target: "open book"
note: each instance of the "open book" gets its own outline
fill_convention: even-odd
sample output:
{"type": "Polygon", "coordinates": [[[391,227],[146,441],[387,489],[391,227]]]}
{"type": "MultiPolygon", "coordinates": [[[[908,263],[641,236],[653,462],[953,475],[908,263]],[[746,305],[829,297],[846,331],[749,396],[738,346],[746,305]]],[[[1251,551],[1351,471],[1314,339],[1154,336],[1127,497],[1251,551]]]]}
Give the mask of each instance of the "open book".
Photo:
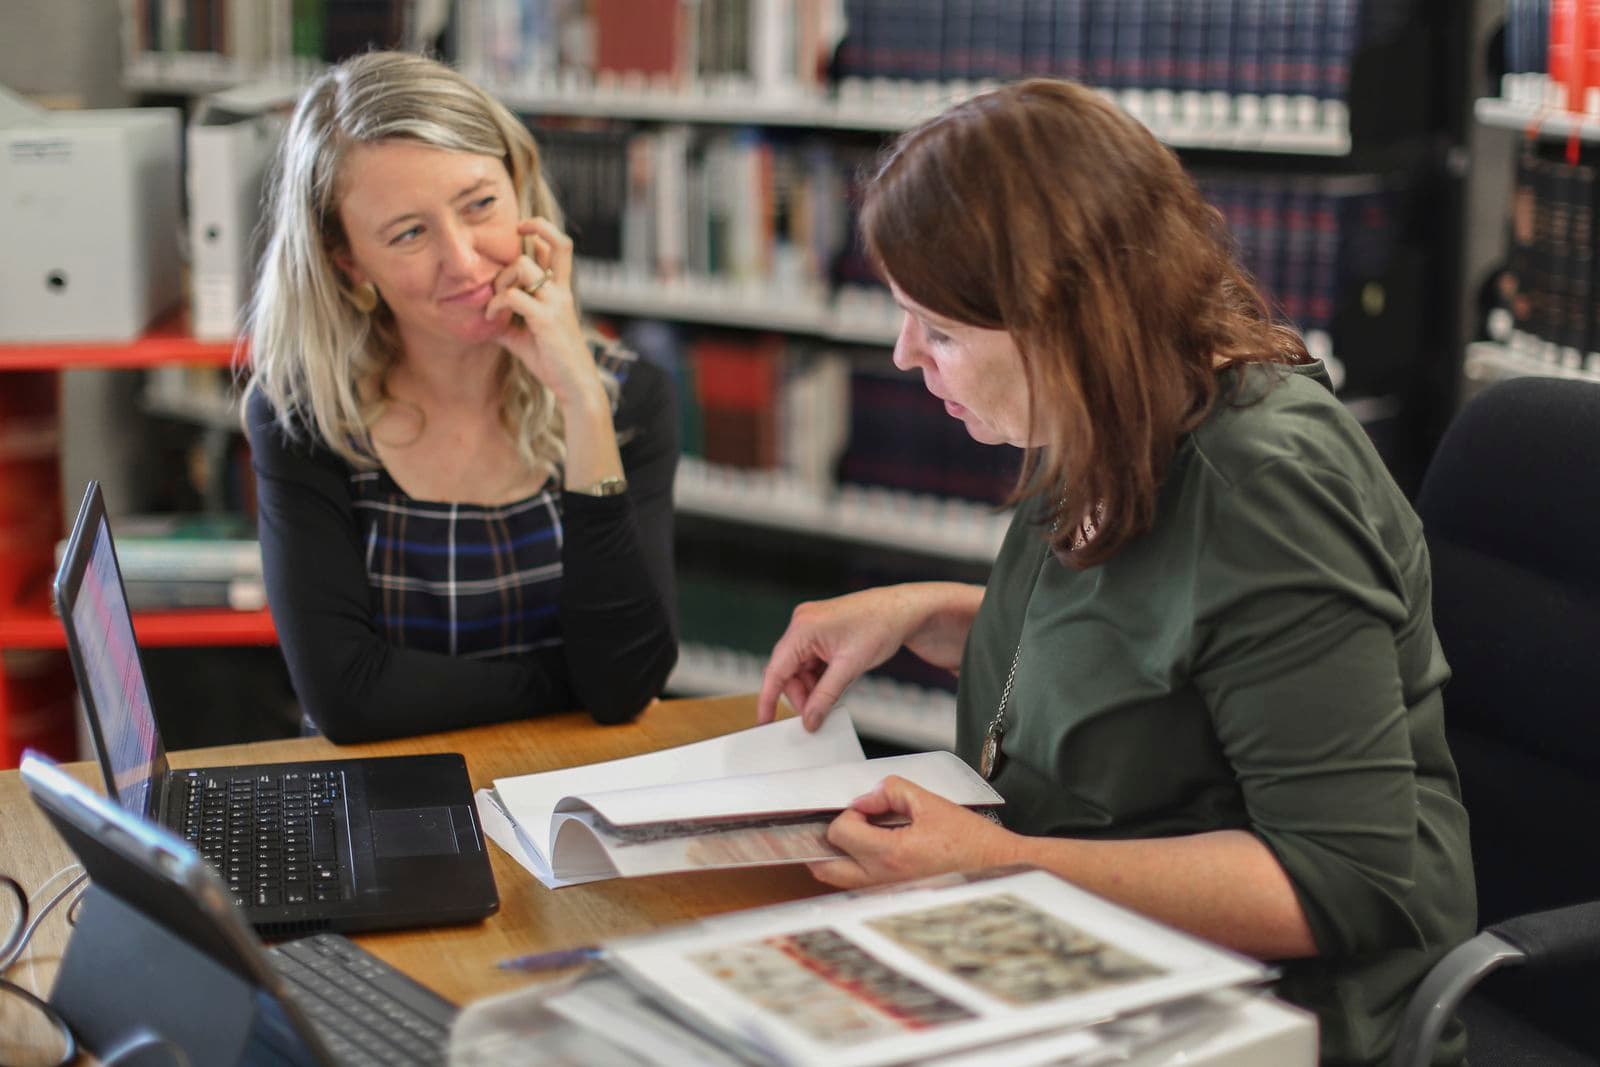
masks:
{"type": "Polygon", "coordinates": [[[452,1029],[451,1062],[474,1063],[473,1052],[515,1049],[517,1054],[491,1061],[528,1067],[570,1062],[630,1062],[646,1067],[691,1063],[706,1067],[753,1063],[824,1067],[876,1067],[913,1062],[952,1067],[985,1067],[993,1063],[1145,1063],[1135,1052],[1179,1037],[1196,1055],[1182,1062],[1311,1065],[1317,1060],[1314,1019],[1250,993],[1273,974],[1260,964],[1135,914],[1038,869],[1003,868],[811,899],[725,915],[605,944],[598,965],[572,982],[526,990],[470,1005],[452,1029]],[[1197,1055],[1209,1043],[1216,1055],[1197,1055]]]}
{"type": "Polygon", "coordinates": [[[496,780],[494,788],[477,791],[478,809],[486,834],[550,888],[603,879],[689,870],[804,862],[841,855],[825,839],[826,827],[834,816],[889,775],[899,775],[958,804],[976,807],[1000,805],[1003,799],[958,757],[943,751],[867,760],[847,711],[839,707],[815,733],[807,733],[797,717],[682,746],[610,761],[496,780]]]}

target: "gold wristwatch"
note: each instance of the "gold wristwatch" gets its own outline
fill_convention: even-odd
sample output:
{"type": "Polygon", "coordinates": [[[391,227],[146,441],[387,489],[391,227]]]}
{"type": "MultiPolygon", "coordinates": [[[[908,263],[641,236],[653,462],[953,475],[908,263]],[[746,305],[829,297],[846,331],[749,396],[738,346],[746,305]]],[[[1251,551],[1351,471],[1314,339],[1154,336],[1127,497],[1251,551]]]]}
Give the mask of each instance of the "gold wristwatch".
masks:
{"type": "Polygon", "coordinates": [[[604,477],[591,485],[580,487],[569,487],[567,491],[595,497],[604,497],[620,495],[626,492],[628,485],[626,478],[620,475],[604,477]]]}

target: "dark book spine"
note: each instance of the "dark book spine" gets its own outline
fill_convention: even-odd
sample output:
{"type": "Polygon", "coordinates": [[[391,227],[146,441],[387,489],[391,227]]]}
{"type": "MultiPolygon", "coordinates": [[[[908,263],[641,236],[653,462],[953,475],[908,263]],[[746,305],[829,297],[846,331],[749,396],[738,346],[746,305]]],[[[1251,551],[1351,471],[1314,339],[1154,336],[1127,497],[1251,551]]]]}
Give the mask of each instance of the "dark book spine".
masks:
{"type": "Polygon", "coordinates": [[[1321,46],[1322,63],[1319,94],[1322,99],[1341,101],[1348,99],[1350,71],[1360,34],[1361,0],[1325,0],[1327,6],[1321,46]]]}
{"type": "Polygon", "coordinates": [[[1268,0],[1238,0],[1235,18],[1231,91],[1238,96],[1260,96],[1266,87],[1266,72],[1265,35],[1270,4],[1268,0]]]}
{"type": "Polygon", "coordinates": [[[964,80],[974,77],[975,65],[973,38],[976,0],[945,0],[943,12],[941,76],[943,80],[955,81],[964,80]]]}
{"type": "Polygon", "coordinates": [[[1024,62],[1026,46],[1026,12],[1022,0],[1000,0],[993,10],[994,34],[994,47],[991,68],[992,76],[1004,80],[1014,80],[1025,75],[1024,62]]]}
{"type": "Polygon", "coordinates": [[[1177,26],[1180,8],[1184,5],[1178,0],[1147,0],[1148,8],[1145,36],[1146,58],[1144,83],[1149,89],[1174,90],[1178,88],[1177,65],[1177,26]]]}
{"type": "Polygon", "coordinates": [[[1507,278],[1505,295],[1513,317],[1513,328],[1520,334],[1532,337],[1534,304],[1532,296],[1537,242],[1537,159],[1531,142],[1525,142],[1518,156],[1511,195],[1510,228],[1507,278]]]}
{"type": "Polygon", "coordinates": [[[1055,60],[1055,73],[1058,77],[1081,82],[1088,81],[1087,52],[1086,0],[1057,0],[1054,13],[1053,49],[1055,60]]]}
{"type": "Polygon", "coordinates": [[[1279,302],[1286,318],[1302,330],[1308,329],[1312,243],[1312,212],[1313,190],[1307,180],[1297,180],[1290,187],[1283,203],[1283,245],[1281,258],[1279,302]]]}
{"type": "Polygon", "coordinates": [[[1115,89],[1117,16],[1118,0],[1084,0],[1087,14],[1085,59],[1086,63],[1086,80],[1093,86],[1115,89]]]}
{"type": "Polygon", "coordinates": [[[1210,12],[1207,0],[1179,0],[1176,6],[1177,16],[1174,47],[1177,88],[1184,92],[1193,93],[1205,92],[1206,86],[1207,35],[1210,12]]]}
{"type": "Polygon", "coordinates": [[[1234,81],[1233,69],[1235,60],[1235,17],[1238,0],[1207,0],[1209,18],[1206,32],[1205,91],[1209,93],[1232,93],[1234,81]]]}
{"type": "Polygon", "coordinates": [[[1121,0],[1116,6],[1116,19],[1113,85],[1119,88],[1144,88],[1147,83],[1146,33],[1149,14],[1148,0],[1121,0]]]}
{"type": "Polygon", "coordinates": [[[1325,0],[1302,0],[1292,6],[1293,18],[1289,44],[1290,66],[1288,81],[1288,93],[1300,97],[1314,98],[1319,95],[1320,85],[1319,66],[1326,9],[1325,0]]]}
{"type": "Polygon", "coordinates": [[[1057,0],[1023,0],[1023,73],[1030,77],[1047,77],[1057,73],[1054,36],[1057,0]]]}

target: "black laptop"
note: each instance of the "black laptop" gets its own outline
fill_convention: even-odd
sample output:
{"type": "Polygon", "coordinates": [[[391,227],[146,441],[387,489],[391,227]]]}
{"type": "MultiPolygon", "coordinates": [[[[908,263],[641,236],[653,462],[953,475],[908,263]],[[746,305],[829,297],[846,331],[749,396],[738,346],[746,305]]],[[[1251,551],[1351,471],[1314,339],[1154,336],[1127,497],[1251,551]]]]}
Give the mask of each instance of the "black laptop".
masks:
{"type": "Polygon", "coordinates": [[[448,1061],[448,1037],[458,1011],[452,1004],[340,934],[324,932],[264,948],[228,901],[228,892],[193,850],[163,829],[96,794],[32,751],[23,754],[19,773],[31,796],[79,859],[92,884],[86,891],[49,1000],[81,1044],[108,1062],[295,1067],[441,1067],[448,1061]]]}
{"type": "Polygon", "coordinates": [[[55,594],[93,743],[105,773],[108,793],[125,809],[163,825],[185,838],[218,873],[247,920],[265,936],[432,925],[477,920],[494,912],[499,904],[463,758],[458,753],[170,770],[155,721],[99,483],[90,482],[56,577],[55,594]]]}

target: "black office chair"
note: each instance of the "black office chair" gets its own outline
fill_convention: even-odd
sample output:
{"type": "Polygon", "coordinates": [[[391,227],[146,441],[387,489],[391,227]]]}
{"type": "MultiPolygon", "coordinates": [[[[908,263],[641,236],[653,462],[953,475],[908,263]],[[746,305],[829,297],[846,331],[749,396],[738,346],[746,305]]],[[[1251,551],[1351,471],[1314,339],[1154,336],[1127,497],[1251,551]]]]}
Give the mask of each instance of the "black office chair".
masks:
{"type": "Polygon", "coordinates": [[[1548,378],[1521,378],[1492,385],[1465,407],[1447,431],[1424,479],[1418,502],[1433,563],[1435,625],[1454,676],[1443,691],[1447,730],[1470,817],[1482,933],[1440,960],[1412,999],[1391,1063],[1405,1067],[1430,1063],[1433,1043],[1458,1003],[1467,1027],[1471,1066],[1600,1064],[1600,384],[1548,378]],[[1505,965],[1518,965],[1473,990],[1479,981],[1505,965]]]}

